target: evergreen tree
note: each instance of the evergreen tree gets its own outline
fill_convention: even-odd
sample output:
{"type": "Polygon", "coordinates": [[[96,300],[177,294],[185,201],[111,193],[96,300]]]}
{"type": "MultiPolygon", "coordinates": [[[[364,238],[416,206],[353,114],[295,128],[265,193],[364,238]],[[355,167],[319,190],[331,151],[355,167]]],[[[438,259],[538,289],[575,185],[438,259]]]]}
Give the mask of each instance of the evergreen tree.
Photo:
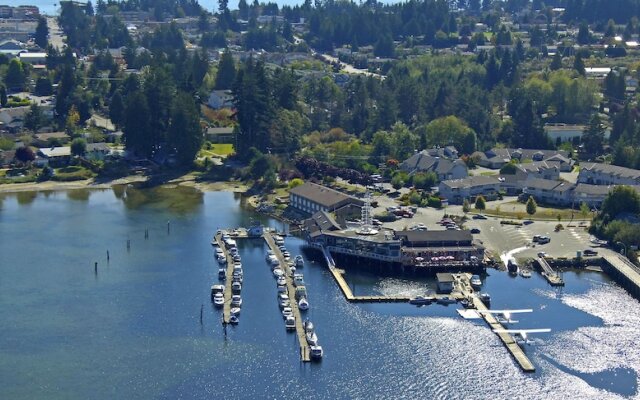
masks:
{"type": "Polygon", "coordinates": [[[116,90],[111,99],[109,107],[109,117],[113,124],[117,127],[121,127],[124,121],[125,115],[125,108],[123,99],[120,90],[116,90]]]}
{"type": "Polygon", "coordinates": [[[136,91],[128,96],[127,101],[127,105],[124,118],[124,140],[127,149],[141,156],[148,157],[152,157],[154,149],[153,136],[150,125],[149,116],[149,107],[145,96],[142,91],[136,91]]]}
{"type": "Polygon", "coordinates": [[[42,126],[43,126],[45,118],[41,108],[36,104],[32,104],[29,111],[25,116],[24,123],[25,128],[35,132],[42,126]]]}
{"type": "Polygon", "coordinates": [[[475,209],[480,210],[485,210],[486,208],[486,202],[483,196],[479,195],[481,196],[477,196],[475,202],[475,209]]]}
{"type": "Polygon", "coordinates": [[[588,126],[583,134],[582,139],[584,145],[584,149],[588,154],[597,155],[601,154],[604,140],[604,136],[605,130],[599,115],[597,112],[591,119],[588,126]]]}
{"type": "Polygon", "coordinates": [[[537,204],[533,196],[529,196],[529,199],[527,200],[526,207],[526,212],[531,216],[535,214],[537,210],[537,204]]]}
{"type": "Polygon", "coordinates": [[[40,48],[45,49],[48,44],[48,38],[49,30],[46,18],[42,17],[39,17],[34,36],[34,41],[40,48]]]}
{"type": "Polygon", "coordinates": [[[171,121],[168,132],[168,143],[176,152],[177,158],[180,164],[187,165],[191,163],[200,149],[203,139],[202,128],[201,130],[198,108],[192,96],[185,92],[179,92],[176,96],[172,108],[171,121]]]}
{"type": "Polygon", "coordinates": [[[235,63],[232,55],[228,48],[226,49],[221,58],[218,67],[216,78],[215,89],[221,90],[230,89],[235,81],[236,71],[235,63]]]}
{"type": "Polygon", "coordinates": [[[580,75],[585,76],[586,74],[584,62],[582,59],[582,57],[579,52],[574,58],[574,63],[573,67],[580,75]]]}
{"type": "Polygon", "coordinates": [[[556,52],[553,57],[550,67],[551,70],[554,71],[558,70],[562,68],[562,58],[559,51],[556,51],[556,52]]]}
{"type": "Polygon", "coordinates": [[[5,85],[1,84],[0,85],[0,104],[2,107],[6,107],[8,101],[7,92],[5,85]]]}
{"type": "Polygon", "coordinates": [[[82,138],[77,138],[72,141],[72,142],[70,146],[71,154],[75,156],[84,156],[86,152],[87,144],[86,140],[82,138]]]}
{"type": "Polygon", "coordinates": [[[463,202],[463,206],[462,209],[464,214],[466,214],[470,211],[471,207],[469,202],[467,198],[465,198],[463,202]]]}
{"type": "Polygon", "coordinates": [[[24,88],[26,80],[26,76],[23,67],[22,63],[19,59],[15,58],[10,61],[4,81],[6,87],[11,89],[20,90],[24,88]]]}
{"type": "Polygon", "coordinates": [[[48,76],[42,76],[37,79],[34,91],[36,95],[41,96],[50,96],[53,92],[53,88],[51,80],[48,76]]]}

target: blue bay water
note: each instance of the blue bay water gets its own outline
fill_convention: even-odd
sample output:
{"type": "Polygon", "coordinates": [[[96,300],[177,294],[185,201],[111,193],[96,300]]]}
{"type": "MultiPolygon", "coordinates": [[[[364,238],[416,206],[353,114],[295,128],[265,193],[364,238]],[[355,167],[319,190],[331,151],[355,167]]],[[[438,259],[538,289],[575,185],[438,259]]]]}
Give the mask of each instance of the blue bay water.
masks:
{"type": "MultiPolygon", "coordinates": [[[[308,261],[303,269],[312,307],[308,316],[313,320],[326,356],[320,364],[300,364],[295,334],[286,333],[276,300],[276,284],[264,260],[265,248],[260,241],[240,242],[245,274],[241,323],[223,335],[219,311],[210,305],[210,285],[217,282],[217,268],[209,241],[217,228],[249,224],[254,215],[244,210],[238,196],[226,192],[203,193],[187,188],[137,190],[120,188],[114,190],[16,194],[0,196],[0,398],[7,399],[130,399],[279,398],[343,398],[542,399],[571,398],[590,399],[639,398],[637,386],[640,358],[636,343],[640,329],[640,304],[602,274],[570,271],[564,275],[567,286],[561,290],[551,289],[539,275],[527,280],[490,270],[484,280],[494,308],[533,308],[535,313],[518,316],[521,327],[551,327],[553,333],[534,337],[535,345],[525,348],[539,371],[530,375],[522,374],[492,332],[483,323],[460,320],[453,306],[416,307],[405,304],[348,304],[323,265],[308,261]],[[204,325],[199,322],[200,307],[204,304],[204,325]]],[[[347,271],[347,280],[358,294],[417,294],[433,283],[428,279],[380,278],[362,271],[347,271]]],[[[301,254],[302,241],[290,236],[285,242],[292,254],[301,254]]],[[[264,223],[281,228],[280,222],[262,219],[264,223]]]]}

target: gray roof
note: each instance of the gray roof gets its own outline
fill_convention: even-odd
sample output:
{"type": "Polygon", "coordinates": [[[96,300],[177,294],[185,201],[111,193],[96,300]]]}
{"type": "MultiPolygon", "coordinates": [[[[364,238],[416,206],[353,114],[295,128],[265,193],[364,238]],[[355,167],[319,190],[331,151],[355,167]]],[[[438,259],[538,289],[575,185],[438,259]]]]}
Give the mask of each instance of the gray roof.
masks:
{"type": "Polygon", "coordinates": [[[206,134],[209,135],[219,135],[232,134],[235,128],[231,127],[209,127],[211,128],[207,128],[206,134]]]}
{"type": "Polygon", "coordinates": [[[557,181],[545,179],[534,178],[530,178],[525,181],[523,186],[526,188],[561,192],[563,191],[570,190],[575,186],[568,182],[561,181],[557,181]]]}
{"type": "Polygon", "coordinates": [[[71,149],[68,145],[63,147],[42,148],[37,151],[44,157],[48,158],[61,157],[70,156],[71,154],[71,149]]]}
{"type": "Polygon", "coordinates": [[[560,169],[558,162],[552,161],[534,161],[536,162],[518,164],[517,167],[521,169],[522,171],[527,172],[538,172],[549,169],[560,169]]]}
{"type": "Polygon", "coordinates": [[[450,282],[454,282],[454,279],[452,274],[450,273],[437,273],[436,275],[437,281],[441,283],[450,282]]]}
{"type": "Polygon", "coordinates": [[[485,185],[495,184],[500,183],[496,176],[486,176],[480,175],[478,176],[472,176],[465,178],[461,179],[447,180],[442,181],[441,183],[451,188],[458,188],[478,186],[485,185]]]}
{"type": "Polygon", "coordinates": [[[290,194],[296,195],[312,201],[323,206],[330,208],[346,200],[351,200],[357,204],[362,204],[361,200],[338,191],[324,186],[309,182],[305,182],[305,183],[290,190],[290,194]]]}
{"type": "Polygon", "coordinates": [[[311,218],[318,228],[324,231],[329,230],[337,230],[341,229],[341,228],[331,215],[323,211],[319,211],[314,214],[311,218]]]}
{"type": "MultiPolygon", "coordinates": [[[[438,149],[431,149],[423,150],[413,155],[403,162],[401,166],[404,170],[411,171],[432,171],[438,174],[446,174],[455,166],[464,162],[461,160],[453,160],[441,157],[440,153],[444,154],[444,148],[440,148],[438,149]]],[[[452,151],[456,151],[454,147],[452,151]]]]}
{"type": "Polygon", "coordinates": [[[100,152],[110,152],[111,148],[105,143],[103,142],[99,142],[101,143],[88,143],[86,146],[86,151],[89,152],[97,151],[100,152]]]}
{"type": "Polygon", "coordinates": [[[616,176],[620,178],[627,178],[636,179],[640,178],[640,170],[639,170],[607,164],[599,163],[586,163],[581,165],[581,171],[583,170],[616,176]]]}
{"type": "Polygon", "coordinates": [[[593,195],[607,195],[612,188],[612,186],[599,185],[595,185],[580,183],[575,186],[574,192],[578,194],[593,195]]]}
{"type": "Polygon", "coordinates": [[[71,137],[65,132],[49,132],[45,133],[39,133],[34,135],[37,140],[44,141],[55,138],[56,139],[68,139],[71,137]]]}

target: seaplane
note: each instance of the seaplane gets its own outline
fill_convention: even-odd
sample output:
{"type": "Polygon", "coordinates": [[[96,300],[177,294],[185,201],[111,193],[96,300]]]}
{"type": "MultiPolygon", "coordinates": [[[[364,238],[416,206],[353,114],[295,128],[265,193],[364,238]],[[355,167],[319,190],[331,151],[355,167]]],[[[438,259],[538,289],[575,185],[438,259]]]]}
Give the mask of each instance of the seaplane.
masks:
{"type": "Polygon", "coordinates": [[[490,314],[494,316],[499,323],[504,325],[517,323],[519,321],[511,319],[512,314],[529,313],[533,312],[533,309],[516,309],[494,310],[469,310],[458,310],[458,312],[463,318],[468,319],[478,319],[483,317],[481,316],[490,314]]]}
{"type": "Polygon", "coordinates": [[[512,324],[517,323],[520,321],[511,319],[512,314],[529,313],[533,312],[533,309],[515,309],[513,310],[476,310],[480,315],[485,314],[490,314],[494,315],[497,321],[503,325],[508,324],[512,324]]]}
{"type": "Polygon", "coordinates": [[[548,333],[552,330],[548,328],[542,328],[540,329],[494,329],[493,332],[498,334],[505,333],[512,334],[516,343],[521,344],[519,345],[526,344],[530,345],[534,342],[528,339],[528,334],[537,333],[548,333]]]}

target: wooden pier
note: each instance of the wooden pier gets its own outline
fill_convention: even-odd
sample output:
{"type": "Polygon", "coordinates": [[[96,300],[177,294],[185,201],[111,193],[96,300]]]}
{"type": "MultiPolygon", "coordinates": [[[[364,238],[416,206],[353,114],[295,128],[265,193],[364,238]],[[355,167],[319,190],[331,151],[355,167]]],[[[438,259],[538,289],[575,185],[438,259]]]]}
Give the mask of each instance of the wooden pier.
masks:
{"type": "Polygon", "coordinates": [[[553,269],[549,264],[544,257],[538,257],[537,263],[542,271],[542,274],[551,286],[563,286],[565,285],[564,281],[560,275],[556,272],[553,269]]]}
{"type": "Polygon", "coordinates": [[[223,250],[227,261],[226,266],[226,275],[224,296],[223,317],[223,323],[228,324],[230,320],[231,301],[232,291],[232,280],[233,270],[234,264],[233,259],[227,249],[222,240],[222,233],[217,233],[215,236],[215,241],[219,247],[223,250]]]}
{"type": "MultiPolygon", "coordinates": [[[[525,372],[535,372],[535,368],[520,346],[509,333],[495,333],[499,338],[515,360],[521,369],[525,372]]],[[[492,314],[486,313],[481,313],[482,318],[486,321],[492,331],[495,330],[501,330],[505,329],[492,314]]],[[[484,303],[476,296],[470,296],[473,300],[475,308],[479,311],[484,311],[488,310],[484,303]]]]}
{"type": "Polygon", "coordinates": [[[293,283],[293,279],[290,268],[279,248],[275,244],[274,240],[271,234],[266,231],[263,236],[267,244],[277,257],[285,274],[287,290],[296,324],[296,332],[300,349],[300,353],[301,361],[306,362],[311,362],[310,349],[306,339],[303,323],[303,319],[298,306],[297,300],[295,296],[295,287],[293,283]]]}

